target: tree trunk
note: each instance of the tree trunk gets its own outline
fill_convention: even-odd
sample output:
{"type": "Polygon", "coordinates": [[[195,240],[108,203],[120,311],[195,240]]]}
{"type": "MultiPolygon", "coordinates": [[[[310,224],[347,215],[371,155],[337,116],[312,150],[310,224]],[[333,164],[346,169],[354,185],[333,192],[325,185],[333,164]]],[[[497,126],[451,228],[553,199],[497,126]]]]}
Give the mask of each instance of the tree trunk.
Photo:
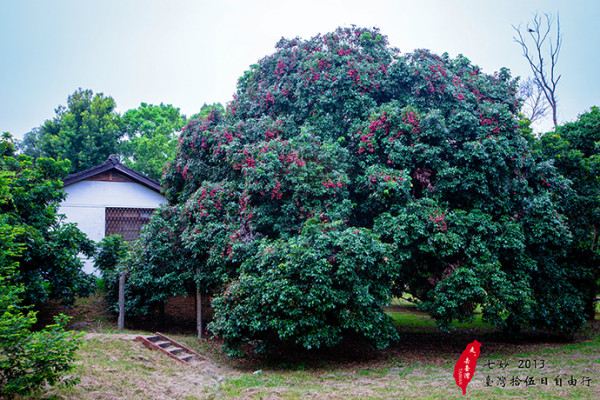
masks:
{"type": "MultiPolygon", "coordinates": [[[[197,325],[198,339],[202,339],[202,307],[201,302],[202,298],[200,290],[200,285],[198,282],[196,285],[196,311],[197,325]]],[[[200,273],[199,269],[196,269],[196,274],[199,275],[200,273]]]]}
{"type": "Polygon", "coordinates": [[[119,276],[119,307],[118,326],[118,330],[121,331],[124,329],[125,303],[125,279],[126,275],[125,272],[121,272],[119,276]]]}

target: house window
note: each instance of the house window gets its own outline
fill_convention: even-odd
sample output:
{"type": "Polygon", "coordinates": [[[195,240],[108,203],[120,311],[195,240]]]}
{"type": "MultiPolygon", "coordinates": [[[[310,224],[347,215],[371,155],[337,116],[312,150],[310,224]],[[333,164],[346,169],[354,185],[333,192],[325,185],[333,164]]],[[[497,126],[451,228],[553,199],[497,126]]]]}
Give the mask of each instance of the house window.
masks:
{"type": "Polygon", "coordinates": [[[111,208],[107,207],[105,216],[106,220],[105,236],[116,234],[121,235],[125,241],[132,241],[138,239],[142,227],[146,225],[149,221],[154,209],[140,208],[111,208]]]}

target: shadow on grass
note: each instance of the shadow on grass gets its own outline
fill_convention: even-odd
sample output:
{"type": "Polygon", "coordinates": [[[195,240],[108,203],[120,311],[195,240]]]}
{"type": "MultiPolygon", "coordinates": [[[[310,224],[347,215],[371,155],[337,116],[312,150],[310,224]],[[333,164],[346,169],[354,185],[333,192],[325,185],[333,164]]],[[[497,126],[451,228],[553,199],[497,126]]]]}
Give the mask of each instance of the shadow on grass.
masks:
{"type": "MultiPolygon", "coordinates": [[[[402,313],[398,320],[408,319],[411,323],[397,327],[401,340],[382,350],[373,349],[361,335],[347,333],[344,340],[334,347],[311,350],[288,344],[273,346],[268,354],[255,354],[250,346],[244,347],[246,357],[229,359],[231,366],[243,370],[255,370],[264,368],[272,371],[307,370],[317,371],[379,369],[386,369],[415,363],[436,366],[453,365],[468,343],[476,340],[482,343],[482,355],[489,357],[499,355],[503,357],[509,357],[524,353],[531,353],[559,348],[569,344],[576,344],[592,340],[600,341],[600,320],[590,322],[573,335],[566,336],[549,331],[523,331],[517,336],[505,334],[483,324],[462,324],[450,333],[444,333],[437,328],[434,322],[426,314],[409,310],[402,313]]],[[[214,341],[214,351],[218,351],[221,341],[214,341]]]]}

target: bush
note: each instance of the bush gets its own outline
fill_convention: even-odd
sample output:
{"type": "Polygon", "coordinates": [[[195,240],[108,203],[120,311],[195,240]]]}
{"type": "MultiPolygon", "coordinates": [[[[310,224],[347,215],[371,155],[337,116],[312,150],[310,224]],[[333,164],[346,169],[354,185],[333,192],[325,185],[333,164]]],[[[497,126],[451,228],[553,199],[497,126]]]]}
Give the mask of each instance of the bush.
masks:
{"type": "Polygon", "coordinates": [[[36,322],[35,313],[19,307],[15,293],[5,292],[6,286],[0,296],[0,370],[0,393],[7,396],[16,395],[27,395],[40,389],[46,384],[55,385],[59,383],[69,386],[73,385],[78,381],[72,378],[60,380],[64,375],[73,369],[75,354],[80,345],[78,339],[82,336],[65,330],[69,318],[63,315],[55,317],[55,324],[47,326],[44,330],[34,332],[30,329],[36,322]]]}
{"type": "Polygon", "coordinates": [[[284,240],[262,240],[255,255],[247,259],[242,265],[239,277],[228,284],[223,294],[213,302],[216,318],[209,329],[226,341],[229,354],[241,354],[239,345],[252,339],[264,341],[258,350],[263,350],[265,346],[280,342],[293,342],[307,349],[333,346],[341,341],[346,332],[355,332],[363,335],[377,348],[385,347],[398,336],[391,320],[383,311],[383,306],[388,304],[392,289],[388,283],[398,276],[393,262],[386,257],[389,246],[380,242],[377,236],[367,229],[347,228],[341,223],[320,224],[315,221],[309,221],[300,235],[284,240]]]}
{"type": "Polygon", "coordinates": [[[129,245],[126,241],[124,241],[121,235],[111,235],[104,238],[98,243],[94,265],[100,272],[102,278],[97,281],[102,283],[102,288],[99,285],[99,289],[105,289],[105,298],[111,310],[118,313],[118,302],[119,280],[120,271],[119,266],[128,253],[129,245]]]}
{"type": "Polygon", "coordinates": [[[27,395],[38,390],[45,384],[54,385],[60,382],[67,385],[73,385],[76,381],[72,379],[60,381],[62,376],[72,369],[75,353],[79,347],[78,335],[64,330],[68,320],[64,315],[55,317],[55,323],[40,331],[34,332],[32,328],[36,322],[35,312],[21,305],[24,288],[15,282],[17,261],[24,246],[14,241],[21,233],[19,227],[11,227],[0,215],[0,395],[11,397],[15,395],[27,395]]]}

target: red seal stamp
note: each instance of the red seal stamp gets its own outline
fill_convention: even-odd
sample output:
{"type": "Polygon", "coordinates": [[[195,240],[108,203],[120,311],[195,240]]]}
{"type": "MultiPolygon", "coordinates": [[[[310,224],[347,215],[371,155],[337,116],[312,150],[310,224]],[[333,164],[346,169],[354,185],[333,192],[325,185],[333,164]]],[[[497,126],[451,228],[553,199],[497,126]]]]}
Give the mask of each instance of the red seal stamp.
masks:
{"type": "Polygon", "coordinates": [[[468,345],[461,355],[454,369],[454,376],[456,383],[462,390],[464,395],[466,395],[466,388],[473,376],[480,353],[481,342],[475,341],[468,345]]]}

